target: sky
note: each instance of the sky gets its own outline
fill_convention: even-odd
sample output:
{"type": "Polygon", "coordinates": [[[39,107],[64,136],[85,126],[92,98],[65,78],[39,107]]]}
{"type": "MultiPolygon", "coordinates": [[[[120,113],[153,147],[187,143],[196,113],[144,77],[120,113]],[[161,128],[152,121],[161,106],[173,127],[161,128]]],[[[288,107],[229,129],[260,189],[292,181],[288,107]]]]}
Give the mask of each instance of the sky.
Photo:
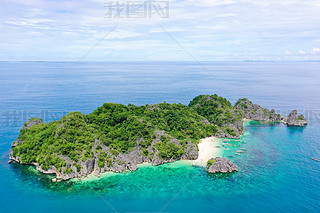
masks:
{"type": "Polygon", "coordinates": [[[1,0],[0,15],[0,61],[7,61],[244,61],[248,60],[261,61],[291,61],[320,60],[320,0],[211,0],[131,1],[83,0],[72,1],[68,0],[1,0]]]}

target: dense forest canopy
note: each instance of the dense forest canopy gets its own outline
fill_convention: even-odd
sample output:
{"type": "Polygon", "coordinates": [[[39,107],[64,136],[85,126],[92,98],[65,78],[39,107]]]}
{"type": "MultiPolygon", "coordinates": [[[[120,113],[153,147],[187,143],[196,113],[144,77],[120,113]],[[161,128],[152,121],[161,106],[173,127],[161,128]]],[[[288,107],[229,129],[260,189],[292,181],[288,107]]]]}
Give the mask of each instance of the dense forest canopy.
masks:
{"type": "MultiPolygon", "coordinates": [[[[71,112],[60,120],[44,124],[40,118],[33,118],[26,122],[20,132],[18,139],[13,143],[12,154],[13,158],[24,164],[36,163],[44,170],[54,167],[60,172],[67,173],[73,172],[74,168],[79,172],[84,168],[83,163],[95,158],[99,168],[110,167],[114,164],[126,164],[115,157],[121,154],[130,154],[134,149],[138,150],[140,155],[151,161],[157,157],[166,160],[178,159],[189,151],[191,146],[196,146],[200,139],[210,136],[231,137],[239,137],[243,131],[242,120],[244,111],[235,107],[227,100],[217,95],[201,95],[194,98],[189,105],[163,103],[152,105],[145,105],[141,106],[106,103],[88,115],[77,112],[71,112]]],[[[187,157],[192,158],[192,154],[187,157]]]]}

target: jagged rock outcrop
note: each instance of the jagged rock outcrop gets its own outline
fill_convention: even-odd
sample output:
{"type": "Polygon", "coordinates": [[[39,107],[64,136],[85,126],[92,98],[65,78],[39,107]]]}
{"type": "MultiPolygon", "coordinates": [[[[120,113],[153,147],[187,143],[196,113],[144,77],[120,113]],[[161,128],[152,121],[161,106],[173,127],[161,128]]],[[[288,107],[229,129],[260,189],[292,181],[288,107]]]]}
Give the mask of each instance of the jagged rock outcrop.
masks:
{"type": "Polygon", "coordinates": [[[298,113],[297,110],[293,110],[288,116],[288,117],[283,118],[283,122],[289,126],[303,126],[307,125],[308,122],[307,121],[304,117],[303,115],[299,115],[298,117],[298,113]]]}
{"type": "Polygon", "coordinates": [[[244,99],[240,99],[236,102],[235,107],[238,110],[242,113],[243,118],[248,119],[260,121],[281,121],[289,126],[304,126],[308,123],[306,119],[301,115],[298,116],[297,111],[298,110],[294,110],[287,116],[289,117],[281,117],[280,114],[276,114],[274,109],[270,110],[263,108],[259,105],[258,104],[254,104],[249,100],[245,98],[244,99]]]}
{"type": "Polygon", "coordinates": [[[221,128],[217,128],[219,129],[215,136],[219,138],[229,138],[238,139],[242,135],[244,131],[243,122],[244,121],[240,120],[238,121],[234,121],[234,123],[225,123],[221,128]],[[230,131],[232,132],[229,132],[230,131]]]}
{"type": "Polygon", "coordinates": [[[237,166],[230,161],[230,160],[223,157],[218,157],[210,159],[207,163],[207,171],[210,173],[230,173],[234,171],[238,171],[238,170],[237,166]]]}
{"type": "Polygon", "coordinates": [[[278,114],[276,114],[274,109],[270,110],[266,109],[268,108],[263,108],[259,105],[258,104],[254,104],[249,100],[246,98],[242,98],[244,99],[240,99],[236,102],[235,107],[238,110],[242,113],[243,118],[260,121],[281,121],[281,116],[278,114]]]}
{"type": "Polygon", "coordinates": [[[24,130],[29,129],[33,126],[35,125],[39,125],[44,123],[42,119],[38,118],[32,118],[27,122],[25,123],[22,129],[24,130]]]}

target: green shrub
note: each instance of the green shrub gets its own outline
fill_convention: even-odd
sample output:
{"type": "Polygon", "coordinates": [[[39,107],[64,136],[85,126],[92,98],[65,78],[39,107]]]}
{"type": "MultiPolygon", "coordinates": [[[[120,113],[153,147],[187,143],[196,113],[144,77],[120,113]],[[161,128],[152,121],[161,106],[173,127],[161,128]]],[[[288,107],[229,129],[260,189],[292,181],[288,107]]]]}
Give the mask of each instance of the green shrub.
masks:
{"type": "Polygon", "coordinates": [[[208,160],[207,163],[207,167],[209,167],[215,162],[215,158],[214,160],[208,160]]]}
{"type": "Polygon", "coordinates": [[[66,174],[69,174],[73,172],[74,171],[70,168],[68,168],[64,170],[65,175],[66,174]]]}

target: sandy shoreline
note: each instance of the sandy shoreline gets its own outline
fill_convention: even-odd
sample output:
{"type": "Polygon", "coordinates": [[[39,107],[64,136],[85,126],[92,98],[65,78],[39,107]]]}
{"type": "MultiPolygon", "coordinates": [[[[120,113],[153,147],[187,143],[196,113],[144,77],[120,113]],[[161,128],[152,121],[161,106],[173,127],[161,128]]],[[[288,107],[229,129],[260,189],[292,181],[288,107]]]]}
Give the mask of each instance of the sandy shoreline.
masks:
{"type": "MultiPolygon", "coordinates": [[[[198,143],[199,154],[197,159],[195,160],[181,160],[178,162],[188,164],[192,165],[190,163],[201,166],[205,166],[207,161],[212,158],[214,157],[218,157],[220,154],[221,148],[216,148],[216,146],[219,146],[219,138],[213,137],[209,137],[207,138],[201,139],[199,145],[198,143]]],[[[107,171],[100,174],[100,177],[95,176],[93,172],[87,176],[80,179],[83,181],[92,181],[97,180],[101,177],[107,177],[119,174],[125,174],[123,173],[116,173],[111,171],[107,171]]],[[[150,163],[141,163],[143,164],[138,164],[138,168],[152,166],[152,164],[150,163]]],[[[77,177],[72,179],[68,181],[78,181],[77,177]]],[[[172,163],[178,163],[176,162],[178,161],[174,162],[172,163]]]]}
{"type": "Polygon", "coordinates": [[[214,157],[218,157],[218,155],[220,148],[216,148],[216,146],[219,144],[217,143],[219,139],[215,137],[207,137],[209,138],[202,139],[198,145],[199,151],[199,155],[197,159],[193,161],[194,163],[201,164],[206,164],[206,162],[210,159],[214,157]]]}

